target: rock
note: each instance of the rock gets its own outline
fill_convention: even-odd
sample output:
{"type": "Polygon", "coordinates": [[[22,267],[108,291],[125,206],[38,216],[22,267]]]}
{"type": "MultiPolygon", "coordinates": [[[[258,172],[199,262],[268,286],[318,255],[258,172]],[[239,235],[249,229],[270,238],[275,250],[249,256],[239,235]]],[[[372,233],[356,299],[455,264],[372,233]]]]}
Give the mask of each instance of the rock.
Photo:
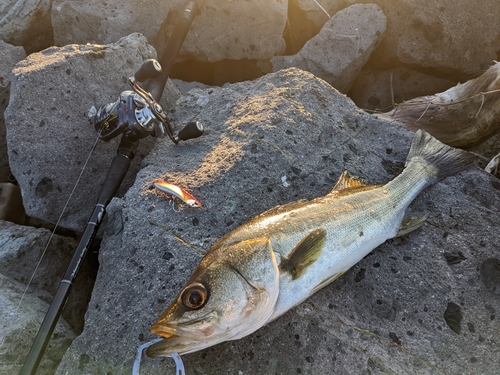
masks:
{"type": "MultiPolygon", "coordinates": [[[[58,288],[76,248],[78,242],[73,238],[56,234],[46,229],[19,225],[4,221],[0,221],[0,273],[22,284],[29,284],[31,289],[36,291],[46,303],[50,303],[58,288]]],[[[83,318],[90,296],[97,271],[95,256],[89,256],[83,262],[73,287],[74,293],[71,293],[62,314],[65,320],[70,323],[76,333],[83,329],[83,318]]]]}
{"type": "MultiPolygon", "coordinates": [[[[0,276],[0,374],[18,374],[21,369],[28,354],[36,334],[48,308],[48,304],[29,292],[25,294],[25,286],[1,274],[0,276]]],[[[68,324],[61,318],[54,329],[54,334],[41,361],[37,374],[46,375],[53,374],[64,353],[76,335],[72,331],[68,324]]]]}
{"type": "Polygon", "coordinates": [[[77,2],[69,0],[54,0],[52,6],[52,21],[54,29],[54,41],[55,45],[95,43],[100,44],[110,44],[127,35],[138,32],[144,35],[148,40],[152,41],[172,5],[177,0],[150,0],[144,1],[139,4],[135,1],[123,1],[118,4],[114,2],[77,2]]]}
{"type": "MultiPolygon", "coordinates": [[[[204,253],[222,236],[263,211],[279,204],[321,196],[330,191],[341,172],[346,169],[374,184],[384,183],[402,171],[413,133],[359,110],[352,101],[312,74],[295,69],[288,69],[248,82],[203,90],[194,88],[179,100],[174,120],[184,122],[195,114],[206,126],[205,135],[175,147],[165,140],[158,140],[137,176],[136,182],[122,199],[114,199],[109,206],[100,255],[100,268],[83,332],[71,345],[57,371],[58,375],[99,373],[130,374],[137,347],[155,337],[148,332],[150,326],[176,296],[192,273],[204,253]],[[166,196],[152,187],[152,181],[163,178],[184,188],[200,200],[204,206],[199,209],[176,203],[174,210],[166,196]]],[[[429,216],[422,228],[410,234],[387,241],[336,281],[264,328],[240,340],[224,343],[183,357],[187,373],[211,374],[222,373],[268,374],[315,373],[427,374],[458,373],[463,374],[494,373],[500,364],[496,348],[500,302],[482,284],[478,268],[480,261],[498,253],[498,223],[500,219],[500,194],[497,179],[478,168],[448,178],[424,191],[411,205],[412,213],[429,216]],[[444,316],[450,302],[460,306],[460,335],[448,327],[444,316]],[[463,253],[462,262],[449,264],[444,253],[463,253]]],[[[140,374],[173,373],[173,361],[144,358],[140,374]]]]}
{"type": "Polygon", "coordinates": [[[500,296],[500,260],[496,258],[490,258],[485,260],[481,264],[481,274],[482,280],[488,290],[500,296]]]}
{"type": "Polygon", "coordinates": [[[201,9],[201,13],[195,20],[188,34],[179,54],[179,60],[195,59],[199,61],[214,62],[227,59],[232,60],[247,59],[251,60],[268,59],[283,52],[285,47],[282,36],[287,18],[288,1],[278,1],[256,0],[251,1],[241,0],[230,1],[222,0],[205,0],[204,5],[201,9]]]}
{"type": "MultiPolygon", "coordinates": [[[[228,1],[224,0],[205,0],[200,14],[195,20],[180,52],[179,59],[195,59],[206,62],[212,62],[228,59],[269,59],[284,49],[282,35],[286,21],[287,1],[245,0],[228,1]]],[[[112,2],[87,2],[77,3],[67,0],[54,0],[52,15],[54,27],[54,38],[57,45],[92,42],[102,44],[115,42],[119,38],[134,32],[141,32],[152,44],[159,31],[159,41],[165,31],[159,29],[171,7],[173,12],[167,22],[169,27],[175,22],[176,13],[186,2],[178,0],[149,0],[138,6],[136,1],[121,2],[119,6],[112,2]]],[[[157,42],[155,46],[160,56],[163,52],[164,43],[157,42]]]]}
{"type": "MultiPolygon", "coordinates": [[[[93,104],[97,107],[116,101],[121,91],[130,89],[125,80],[134,73],[146,59],[157,57],[155,51],[141,34],[131,34],[114,44],[104,45],[70,45],[63,47],[54,47],[31,55],[16,66],[11,91],[11,99],[5,114],[10,167],[21,188],[26,211],[29,216],[40,218],[56,224],[71,193],[78,180],[78,186],[69,203],[59,225],[77,231],[83,231],[96,201],[102,183],[117,149],[119,139],[115,139],[107,143],[97,140],[95,130],[85,115],[93,104]],[[79,175],[95,145],[91,158],[79,180],[79,175]]],[[[148,151],[152,140],[144,138],[123,185],[131,184],[141,160],[148,151]]],[[[163,95],[164,109],[169,109],[176,99],[172,94],[163,95]]]]}
{"type": "Polygon", "coordinates": [[[433,67],[445,70],[453,70],[465,73],[478,74],[485,70],[497,57],[496,53],[500,48],[500,25],[497,17],[500,13],[500,3],[496,1],[484,0],[473,3],[467,0],[438,2],[429,1],[417,2],[410,0],[401,1],[395,6],[393,1],[380,0],[380,5],[390,21],[391,29],[372,58],[386,64],[399,62],[427,67],[433,67]],[[471,28],[465,26],[471,22],[475,25],[471,28]],[[471,20],[481,20],[476,22],[471,20]]]}
{"type": "Polygon", "coordinates": [[[0,55],[3,57],[0,60],[0,183],[9,181],[10,173],[7,151],[5,125],[4,112],[9,102],[10,88],[10,83],[12,76],[12,71],[16,63],[25,58],[26,55],[22,47],[16,47],[4,42],[0,38],[0,55]]]}
{"type": "Polygon", "coordinates": [[[357,75],[381,40],[386,28],[386,17],[378,6],[371,4],[363,5],[357,4],[339,12],[324,25],[319,34],[307,42],[304,46],[296,55],[274,57],[271,61],[275,72],[283,68],[296,67],[308,71],[325,80],[341,92],[346,93],[351,87],[357,75]]]}
{"type": "Polygon", "coordinates": [[[212,87],[198,82],[188,82],[176,79],[172,79],[172,82],[174,86],[178,89],[181,94],[185,94],[191,90],[196,88],[199,89],[203,89],[212,87]]]}
{"type": "MultiPolygon", "coordinates": [[[[41,50],[50,46],[53,44],[53,34],[50,13],[52,0],[2,0],[0,7],[0,38],[6,42],[18,46],[24,46],[27,53],[41,50]]],[[[2,56],[7,56],[3,53],[2,56]]]]}
{"type": "Polygon", "coordinates": [[[443,79],[406,68],[395,68],[393,69],[384,71],[362,70],[356,79],[349,93],[349,97],[355,102],[357,106],[363,109],[385,111],[392,109],[394,104],[425,95],[429,95],[444,91],[458,83],[447,79],[443,79]]]}
{"type": "MultiPolygon", "coordinates": [[[[500,12],[500,2],[493,0],[483,0],[472,2],[465,0],[454,1],[448,0],[438,2],[405,0],[396,2],[389,0],[371,0],[370,2],[378,5],[387,17],[387,29],[385,38],[372,56],[372,61],[384,69],[402,64],[417,65],[423,67],[432,67],[447,71],[456,71],[469,74],[478,74],[485,70],[497,57],[497,52],[500,48],[500,24],[497,19],[500,12]]],[[[320,0],[321,5],[332,15],[344,7],[363,1],[353,0],[320,0]]],[[[300,2],[310,4],[311,0],[300,0],[300,2]]]]}

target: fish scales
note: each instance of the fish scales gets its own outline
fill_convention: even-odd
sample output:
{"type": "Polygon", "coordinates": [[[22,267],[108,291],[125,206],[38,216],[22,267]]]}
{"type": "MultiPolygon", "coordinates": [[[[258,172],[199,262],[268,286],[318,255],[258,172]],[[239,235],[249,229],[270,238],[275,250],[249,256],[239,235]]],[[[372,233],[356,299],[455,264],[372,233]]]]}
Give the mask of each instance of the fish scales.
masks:
{"type": "Polygon", "coordinates": [[[298,201],[273,208],[259,215],[222,237],[206,254],[182,291],[151,328],[151,332],[163,336],[163,340],[146,349],[149,356],[160,356],[175,353],[187,354],[225,341],[238,339],[251,333],[283,314],[341,275],[379,245],[388,239],[411,231],[421,226],[425,219],[406,216],[406,209],[423,189],[441,179],[471,166],[474,159],[469,153],[446,146],[423,131],[418,131],[414,136],[403,172],[385,185],[371,186],[344,172],[331,192],[310,201],[298,201]]]}

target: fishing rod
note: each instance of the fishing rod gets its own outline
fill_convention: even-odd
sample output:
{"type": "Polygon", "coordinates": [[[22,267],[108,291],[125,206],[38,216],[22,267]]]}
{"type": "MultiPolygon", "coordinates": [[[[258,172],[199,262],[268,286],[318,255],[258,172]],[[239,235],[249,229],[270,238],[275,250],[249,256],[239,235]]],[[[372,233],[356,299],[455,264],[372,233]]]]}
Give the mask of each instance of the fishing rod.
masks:
{"type": "Polygon", "coordinates": [[[93,239],[97,232],[105,214],[106,207],[115,195],[127,172],[131,161],[137,152],[140,139],[150,136],[161,137],[167,134],[174,143],[200,137],[203,133],[203,125],[197,121],[192,121],[176,134],[173,131],[166,114],[159,103],[171,69],[195,17],[199,14],[202,1],[188,0],[185,4],[182,11],[166,44],[166,48],[159,62],[155,60],[149,60],[127,81],[133,90],[122,91],[117,101],[97,109],[93,107],[89,113],[89,118],[101,140],[107,141],[122,134],[117,153],[110,166],[96,203],[85,230],[75,251],[74,255],[43,321],[19,375],[35,375],[38,367],[67,300],[74,280],[93,239]],[[149,91],[142,88],[139,83],[149,80],[149,91]]]}

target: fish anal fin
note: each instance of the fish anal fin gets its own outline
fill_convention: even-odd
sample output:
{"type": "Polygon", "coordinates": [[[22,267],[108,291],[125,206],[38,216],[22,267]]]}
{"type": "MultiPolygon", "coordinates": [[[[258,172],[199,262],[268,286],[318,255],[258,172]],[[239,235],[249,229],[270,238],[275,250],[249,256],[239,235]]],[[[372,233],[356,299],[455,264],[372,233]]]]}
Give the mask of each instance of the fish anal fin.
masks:
{"type": "Polygon", "coordinates": [[[415,230],[419,228],[423,225],[427,218],[427,216],[426,215],[420,216],[413,216],[406,214],[404,215],[401,225],[395,237],[397,237],[402,236],[415,230]]]}
{"type": "Polygon", "coordinates": [[[356,176],[351,175],[348,171],[344,171],[340,176],[332,191],[340,191],[349,188],[370,186],[367,182],[356,176]]]}
{"type": "Polygon", "coordinates": [[[299,278],[307,269],[311,265],[318,259],[325,245],[326,239],[326,230],[323,228],[319,228],[308,233],[295,247],[290,254],[288,258],[283,261],[280,266],[280,270],[291,273],[293,279],[299,278]]]}

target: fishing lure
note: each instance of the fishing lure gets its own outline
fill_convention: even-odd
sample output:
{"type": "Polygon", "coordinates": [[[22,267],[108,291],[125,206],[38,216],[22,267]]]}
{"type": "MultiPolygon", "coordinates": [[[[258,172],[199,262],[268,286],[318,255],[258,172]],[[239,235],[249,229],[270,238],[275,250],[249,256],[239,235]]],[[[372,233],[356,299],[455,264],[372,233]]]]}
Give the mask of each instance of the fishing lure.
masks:
{"type": "MultiPolygon", "coordinates": [[[[139,375],[140,368],[140,364],[142,359],[142,354],[145,349],[153,344],[162,340],[161,338],[160,338],[144,344],[139,347],[133,365],[132,375],[139,375]]],[[[175,362],[176,366],[176,370],[175,375],[185,375],[185,369],[181,358],[178,353],[173,353],[169,355],[175,362]]]]}
{"type": "Polygon", "coordinates": [[[174,185],[164,181],[158,181],[154,183],[155,187],[161,191],[166,193],[177,198],[192,207],[201,207],[202,205],[200,201],[192,195],[183,189],[176,185],[174,185]]]}

